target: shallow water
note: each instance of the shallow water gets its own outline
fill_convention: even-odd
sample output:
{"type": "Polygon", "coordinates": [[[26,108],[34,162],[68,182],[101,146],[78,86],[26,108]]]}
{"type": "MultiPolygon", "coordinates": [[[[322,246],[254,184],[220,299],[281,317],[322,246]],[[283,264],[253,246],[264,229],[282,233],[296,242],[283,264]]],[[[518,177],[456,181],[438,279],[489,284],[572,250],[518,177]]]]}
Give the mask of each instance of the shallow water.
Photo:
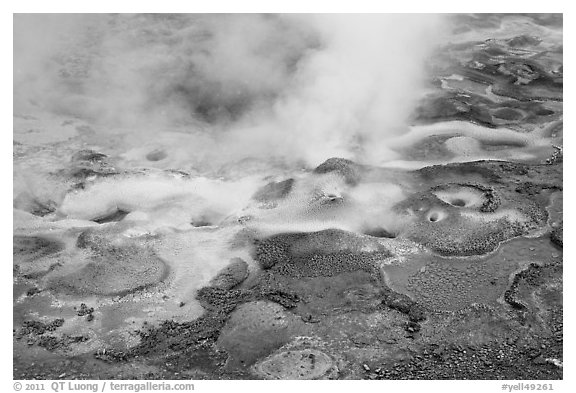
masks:
{"type": "Polygon", "coordinates": [[[401,263],[385,264],[381,267],[387,283],[396,291],[407,294],[415,300],[434,310],[445,311],[456,311],[475,303],[493,305],[499,302],[515,273],[533,263],[541,265],[562,260],[562,252],[550,242],[549,236],[534,239],[518,238],[505,242],[494,252],[487,256],[447,258],[425,253],[405,257],[401,263]]]}

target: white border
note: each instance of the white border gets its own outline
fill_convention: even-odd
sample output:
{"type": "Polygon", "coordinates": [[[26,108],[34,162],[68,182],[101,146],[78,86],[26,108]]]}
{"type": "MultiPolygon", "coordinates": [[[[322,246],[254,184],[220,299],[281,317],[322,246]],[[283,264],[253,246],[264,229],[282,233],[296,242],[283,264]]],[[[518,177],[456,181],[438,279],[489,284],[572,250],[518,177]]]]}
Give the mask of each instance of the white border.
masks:
{"type": "MultiPolygon", "coordinates": [[[[12,53],[12,13],[109,12],[310,12],[385,12],[392,13],[411,12],[434,13],[487,12],[547,12],[564,13],[564,28],[565,46],[564,61],[567,76],[564,89],[564,100],[566,108],[571,108],[573,60],[572,44],[574,20],[567,1],[553,1],[541,2],[490,0],[466,1],[401,1],[395,2],[357,0],[341,1],[326,1],[296,0],[281,2],[259,0],[195,1],[156,0],[128,1],[97,0],[89,3],[76,0],[28,1],[5,1],[2,6],[2,17],[0,25],[2,32],[2,53],[12,53]]],[[[270,392],[270,388],[286,391],[317,389],[360,389],[374,391],[396,391],[407,390],[453,392],[491,392],[502,391],[501,386],[505,381],[327,381],[304,382],[286,381],[277,382],[245,381],[196,381],[196,391],[229,390],[263,391],[270,392]]],[[[573,284],[575,275],[574,262],[571,257],[575,254],[571,248],[573,207],[567,202],[565,214],[567,218],[564,230],[568,248],[564,250],[564,297],[566,301],[564,311],[564,354],[564,381],[552,381],[556,392],[567,391],[568,385],[574,385],[574,321],[571,299],[576,299],[573,284]]],[[[13,82],[12,63],[6,59],[1,64],[4,90],[2,96],[2,132],[1,155],[2,181],[12,184],[12,157],[11,153],[12,117],[12,91],[8,88],[13,82]]],[[[9,243],[12,230],[12,220],[10,191],[7,186],[0,205],[3,206],[2,245],[3,264],[2,269],[2,310],[7,320],[11,314],[12,267],[8,262],[11,258],[9,243]]],[[[12,391],[12,339],[8,334],[9,323],[5,323],[0,336],[2,351],[1,385],[4,391],[12,391]]],[[[573,194],[571,143],[574,123],[570,109],[565,112],[565,170],[567,174],[564,185],[568,197],[573,194]]]]}

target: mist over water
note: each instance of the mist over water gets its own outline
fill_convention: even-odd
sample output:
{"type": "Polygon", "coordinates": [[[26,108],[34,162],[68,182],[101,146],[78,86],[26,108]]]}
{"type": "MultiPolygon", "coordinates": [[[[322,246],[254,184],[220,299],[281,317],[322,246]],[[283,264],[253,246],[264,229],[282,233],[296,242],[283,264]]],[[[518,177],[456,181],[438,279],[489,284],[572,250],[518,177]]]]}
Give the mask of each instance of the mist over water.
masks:
{"type": "Polygon", "coordinates": [[[221,164],[247,158],[266,159],[272,158],[311,167],[334,155],[368,163],[378,163],[398,157],[387,147],[386,138],[407,132],[406,121],[422,92],[425,60],[433,48],[440,33],[441,17],[434,15],[83,15],[67,15],[15,15],[14,20],[14,100],[16,113],[40,110],[87,120],[104,128],[124,129],[139,136],[127,148],[133,148],[160,137],[168,129],[195,135],[191,142],[175,141],[173,148],[221,164]]]}
{"type": "MultiPolygon", "coordinates": [[[[362,233],[367,227],[385,226],[394,233],[392,206],[406,196],[406,190],[398,188],[400,174],[383,182],[351,186],[338,177],[302,173],[333,157],[347,158],[361,164],[409,169],[460,160],[530,158],[550,152],[548,135],[559,127],[546,125],[532,132],[504,127],[488,128],[473,120],[416,122],[414,112],[433,90],[429,65],[436,49],[453,38],[448,16],[408,14],[301,15],[99,14],[37,15],[25,14],[14,16],[14,87],[15,133],[25,144],[47,143],[48,149],[15,162],[14,206],[29,212],[38,203],[55,207],[60,217],[97,221],[119,209],[139,213],[127,217],[127,221],[140,223],[153,232],[159,227],[190,228],[190,222],[229,223],[244,215],[259,218],[248,225],[269,232],[339,228],[362,233]],[[122,175],[88,182],[85,189],[70,189],[69,178],[57,177],[70,171],[72,155],[87,147],[108,155],[122,175]],[[269,211],[253,204],[250,197],[266,183],[295,178],[293,194],[269,211]],[[406,148],[438,136],[447,140],[435,143],[446,152],[434,158],[413,159],[407,156],[406,148]],[[191,178],[174,178],[163,170],[185,171],[191,178]],[[485,145],[509,145],[507,149],[487,150],[485,145]],[[333,199],[346,201],[342,204],[326,203],[333,199]]],[[[442,90],[450,94],[449,84],[464,78],[447,74],[441,76],[442,90]]],[[[428,109],[441,117],[452,110],[448,98],[443,107],[428,109]]],[[[547,29],[554,44],[558,33],[547,29]]]]}

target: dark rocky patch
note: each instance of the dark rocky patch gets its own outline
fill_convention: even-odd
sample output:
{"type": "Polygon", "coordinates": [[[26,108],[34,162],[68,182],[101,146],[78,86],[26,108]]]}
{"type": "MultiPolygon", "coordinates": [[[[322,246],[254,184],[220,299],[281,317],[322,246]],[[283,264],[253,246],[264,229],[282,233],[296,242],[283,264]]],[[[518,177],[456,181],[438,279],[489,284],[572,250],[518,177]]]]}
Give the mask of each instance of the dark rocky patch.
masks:
{"type": "Polygon", "coordinates": [[[531,182],[532,181],[528,181],[519,184],[515,189],[516,193],[525,194],[529,196],[534,196],[540,194],[544,190],[562,190],[562,187],[557,184],[535,183],[531,182]]]}
{"type": "MultiPolygon", "coordinates": [[[[424,307],[411,299],[406,295],[397,293],[385,287],[382,291],[382,304],[387,307],[398,311],[407,315],[411,323],[417,323],[426,320],[426,312],[424,307]]],[[[414,331],[416,325],[410,325],[414,331]]]]}
{"type": "Polygon", "coordinates": [[[26,296],[30,297],[35,295],[43,291],[37,287],[33,287],[29,289],[28,289],[26,293],[26,296]]]}
{"type": "Polygon", "coordinates": [[[80,316],[87,316],[87,320],[89,321],[93,320],[94,316],[93,315],[94,311],[94,307],[88,307],[85,303],[81,303],[80,307],[77,310],[77,315],[80,316]]]}
{"type": "MultiPolygon", "coordinates": [[[[527,318],[537,319],[535,315],[539,312],[540,304],[532,304],[535,290],[544,286],[548,285],[552,278],[558,276],[561,281],[562,269],[561,265],[555,264],[546,264],[541,266],[533,263],[531,263],[527,268],[516,274],[508,290],[505,292],[504,299],[512,308],[522,312],[520,321],[525,322],[527,318]],[[529,315],[525,314],[530,311],[536,311],[529,315]]],[[[559,295],[552,299],[552,306],[562,306],[562,296],[561,292],[556,290],[559,295]]]]}
{"type": "Polygon", "coordinates": [[[215,313],[210,313],[190,323],[179,323],[172,321],[165,321],[157,328],[152,328],[140,331],[142,342],[138,346],[128,352],[124,358],[125,359],[135,356],[177,354],[181,356],[192,353],[196,350],[208,352],[212,349],[212,345],[215,343],[228,316],[215,313]]]}
{"type": "Polygon", "coordinates": [[[235,258],[231,260],[230,264],[221,271],[218,274],[210,283],[211,286],[224,289],[231,289],[238,285],[245,280],[248,276],[248,266],[246,262],[240,258],[235,258]]]}
{"type": "Polygon", "coordinates": [[[60,337],[45,335],[38,338],[37,345],[46,349],[50,351],[60,350],[64,349],[65,350],[71,346],[69,345],[85,342],[89,340],[89,337],[82,335],[77,335],[73,336],[65,334],[60,337]]]}
{"type": "Polygon", "coordinates": [[[97,151],[86,149],[88,150],[82,150],[74,154],[71,159],[72,162],[87,162],[96,163],[103,162],[109,157],[103,153],[95,152],[97,151]]]}
{"type": "Polygon", "coordinates": [[[538,356],[533,357],[528,350],[498,343],[492,343],[478,347],[453,345],[441,346],[437,345],[428,347],[421,355],[417,355],[408,360],[380,366],[372,370],[366,372],[364,379],[405,380],[499,380],[549,380],[562,378],[562,369],[538,356]]]}
{"type": "Polygon", "coordinates": [[[73,183],[73,189],[84,189],[86,185],[86,182],[97,178],[102,178],[116,175],[120,173],[109,161],[109,159],[107,155],[91,150],[81,150],[73,155],[71,159],[71,168],[67,170],[62,171],[63,174],[71,179],[73,183]]]}
{"type": "Polygon", "coordinates": [[[102,248],[109,247],[109,245],[106,245],[105,240],[102,236],[98,236],[97,232],[91,229],[87,229],[80,234],[77,239],[76,244],[77,247],[83,249],[91,249],[97,251],[102,248]]]}
{"type": "Polygon", "coordinates": [[[48,332],[53,332],[64,324],[64,319],[58,318],[46,323],[40,321],[32,320],[28,320],[23,322],[22,327],[18,330],[16,334],[16,338],[21,338],[28,335],[35,336],[42,335],[48,332]]]}
{"type": "Polygon", "coordinates": [[[27,346],[37,345],[50,351],[58,350],[62,349],[66,350],[72,344],[87,341],[89,338],[85,336],[72,336],[65,334],[57,336],[49,334],[47,333],[53,333],[65,323],[64,319],[58,318],[46,323],[35,320],[27,320],[23,322],[22,327],[15,332],[14,337],[18,340],[25,339],[27,346]]]}
{"type": "Polygon", "coordinates": [[[552,146],[556,149],[555,150],[551,157],[547,158],[546,160],[546,164],[549,165],[555,165],[563,162],[563,150],[562,148],[557,146],[552,146]]]}
{"type": "Polygon", "coordinates": [[[251,298],[251,293],[241,290],[230,290],[211,286],[207,286],[200,289],[197,294],[197,298],[203,305],[206,309],[227,314],[233,310],[238,304],[246,301],[251,298]]]}
{"type": "Polygon", "coordinates": [[[101,224],[113,222],[118,222],[124,219],[130,212],[120,209],[119,209],[114,212],[110,214],[93,220],[95,222],[101,224]]]}
{"type": "Polygon", "coordinates": [[[563,223],[561,222],[559,226],[553,229],[553,230],[550,235],[551,241],[555,244],[562,248],[563,246],[563,223]]]}
{"type": "Polygon", "coordinates": [[[31,262],[50,255],[56,254],[64,249],[64,245],[57,241],[50,239],[41,237],[29,236],[13,236],[13,249],[14,261],[31,262]]]}
{"type": "Polygon", "coordinates": [[[96,353],[96,356],[104,357],[109,361],[114,363],[132,361],[136,358],[146,357],[149,363],[161,365],[169,375],[174,375],[174,372],[184,370],[195,370],[203,374],[207,373],[211,376],[223,377],[223,367],[228,356],[225,352],[217,349],[215,345],[230,315],[238,305],[251,300],[251,294],[247,292],[238,290],[229,290],[212,287],[205,287],[198,292],[197,297],[207,310],[203,316],[191,322],[180,323],[172,321],[165,321],[158,327],[148,327],[140,331],[141,342],[135,347],[127,351],[113,352],[113,356],[106,355],[108,351],[96,353]]]}
{"type": "Polygon", "coordinates": [[[289,276],[300,277],[330,276],[345,272],[360,270],[373,272],[377,261],[391,256],[390,252],[377,242],[364,237],[338,230],[325,230],[320,232],[283,234],[277,235],[261,240],[255,240],[255,257],[264,269],[275,267],[275,271],[289,276]],[[376,251],[367,252],[362,251],[362,247],[369,244],[373,246],[376,251]]]}
{"type": "Polygon", "coordinates": [[[270,301],[278,304],[287,309],[291,309],[295,308],[300,300],[300,296],[295,292],[287,292],[286,290],[278,289],[264,289],[259,291],[258,297],[264,298],[270,301]]]}
{"type": "Polygon", "coordinates": [[[278,182],[273,182],[269,183],[257,191],[251,198],[255,200],[261,202],[274,201],[282,199],[286,197],[290,192],[294,184],[295,180],[291,178],[286,180],[278,182]]]}
{"type": "Polygon", "coordinates": [[[14,201],[14,207],[22,210],[27,211],[36,216],[43,217],[56,211],[57,207],[57,203],[51,200],[46,200],[42,201],[34,198],[30,198],[18,196],[14,201]]]}
{"type": "Polygon", "coordinates": [[[287,262],[274,266],[274,272],[293,277],[327,277],[336,275],[340,273],[350,272],[360,270],[372,273],[375,271],[374,266],[376,261],[387,258],[391,254],[373,253],[365,253],[364,255],[348,252],[340,252],[342,253],[328,255],[322,254],[312,254],[291,259],[287,262]]]}
{"type": "Polygon", "coordinates": [[[355,185],[360,181],[361,175],[361,167],[357,164],[350,160],[345,159],[341,158],[329,158],[324,162],[314,169],[314,173],[321,174],[330,173],[335,172],[342,176],[348,184],[355,185]]]}
{"type": "MultiPolygon", "coordinates": [[[[416,171],[416,174],[420,176],[423,180],[432,185],[453,182],[466,178],[469,183],[473,179],[478,179],[492,183],[499,182],[501,178],[494,166],[494,161],[476,161],[474,162],[460,163],[441,165],[436,165],[425,167],[416,171]]],[[[509,164],[507,161],[505,165],[509,164]]]]}

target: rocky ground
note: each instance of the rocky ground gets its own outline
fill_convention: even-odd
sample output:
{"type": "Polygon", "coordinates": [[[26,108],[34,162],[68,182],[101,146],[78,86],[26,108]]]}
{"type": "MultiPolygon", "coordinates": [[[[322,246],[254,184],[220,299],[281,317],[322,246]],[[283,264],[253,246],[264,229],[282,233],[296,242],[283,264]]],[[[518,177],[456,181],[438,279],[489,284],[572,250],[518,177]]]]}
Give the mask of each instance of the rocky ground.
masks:
{"type": "MultiPolygon", "coordinates": [[[[167,321],[137,330],[137,344],[126,349],[100,347],[91,354],[67,356],[67,350],[94,338],[87,334],[58,333],[67,317],[41,321],[22,316],[15,330],[15,378],[142,378],[360,378],[381,379],[555,379],[562,378],[562,222],[551,222],[549,210],[562,208],[549,203],[550,196],[562,192],[562,163],[532,165],[488,161],[430,167],[411,173],[420,180],[423,189],[397,205],[398,210],[418,210],[416,222],[398,238],[388,232],[381,237],[337,230],[277,235],[268,238],[244,237],[261,269],[249,272],[248,264],[238,257],[196,294],[206,313],[192,322],[167,321]],[[525,213],[526,221],[521,224],[502,218],[482,222],[462,214],[466,211],[488,216],[507,209],[525,213]],[[453,205],[436,196],[439,188],[465,199],[453,205]],[[459,206],[469,204],[459,188],[476,191],[481,198],[471,207],[459,206]],[[419,249],[400,252],[389,244],[403,243],[419,249]],[[430,220],[430,210],[449,215],[450,219],[430,220]],[[516,238],[529,232],[533,238],[516,238]]],[[[116,296],[120,297],[165,280],[162,262],[144,264],[130,261],[154,260],[142,248],[113,248],[91,228],[80,233],[75,247],[94,249],[97,257],[83,268],[38,288],[42,274],[50,275],[51,265],[41,274],[26,274],[15,265],[15,298],[34,298],[46,291],[116,296]]],[[[15,256],[34,258],[60,251],[58,243],[39,238],[15,237],[15,256]]],[[[68,315],[88,328],[105,315],[82,303],[68,315]]],[[[334,170],[355,172],[357,176],[377,176],[371,170],[338,160],[344,167],[334,166],[334,170]]]]}
{"type": "MultiPolygon", "coordinates": [[[[102,149],[85,148],[86,137],[99,139],[95,131],[78,120],[52,125],[61,130],[62,141],[32,143],[30,131],[14,132],[14,161],[21,168],[48,168],[42,181],[51,192],[14,194],[13,338],[14,379],[493,379],[550,380],[563,378],[563,272],[562,44],[555,41],[561,16],[530,16],[530,35],[513,19],[487,15],[480,20],[473,16],[455,16],[455,41],[441,49],[431,68],[433,88],[411,119],[425,131],[416,142],[402,149],[408,160],[428,162],[413,171],[370,166],[335,157],[295,175],[279,171],[247,199],[250,207],[232,218],[212,212],[185,217],[186,225],[168,231],[156,230],[168,219],[180,223],[180,199],[166,199],[170,209],[136,211],[127,194],[120,191],[108,204],[81,204],[73,199],[103,201],[97,189],[111,183],[117,191],[136,178],[147,183],[147,203],[154,200],[154,187],[180,187],[196,177],[192,171],[153,166],[171,157],[161,149],[146,153],[151,168],[127,167],[112,151],[116,140],[95,144],[102,149]],[[455,121],[470,123],[488,134],[514,130],[514,137],[492,139],[469,132],[428,132],[426,126],[455,121]],[[393,222],[377,226],[370,217],[383,211],[358,202],[363,194],[383,189],[382,195],[397,195],[385,210],[393,222]],[[287,210],[295,224],[302,225],[318,220],[370,223],[362,226],[318,228],[305,231],[277,230],[287,210]],[[483,28],[490,39],[476,41],[483,28]],[[63,200],[52,197],[58,193],[70,196],[63,200]],[[324,186],[338,183],[337,192],[324,186]]],[[[18,116],[23,128],[39,120],[18,116]]]]}

